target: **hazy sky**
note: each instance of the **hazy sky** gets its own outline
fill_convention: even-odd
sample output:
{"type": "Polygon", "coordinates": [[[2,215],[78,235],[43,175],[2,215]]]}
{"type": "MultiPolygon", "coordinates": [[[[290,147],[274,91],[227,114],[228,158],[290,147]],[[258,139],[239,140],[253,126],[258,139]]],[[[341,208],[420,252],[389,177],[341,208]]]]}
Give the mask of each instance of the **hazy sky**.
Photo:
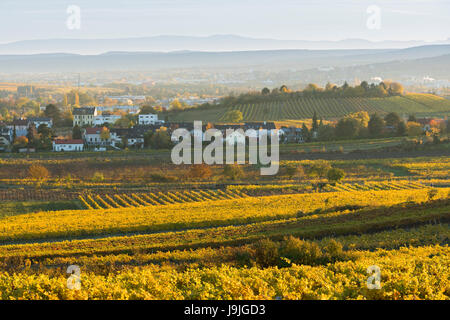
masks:
{"type": "Polygon", "coordinates": [[[232,34],[262,38],[320,40],[338,40],[348,38],[363,38],[371,40],[442,40],[450,37],[450,0],[269,0],[69,0],[0,0],[0,44],[19,40],[61,38],[102,38],[135,37],[161,35],[191,35],[204,36],[216,34],[232,34]],[[66,11],[69,5],[79,6],[81,10],[81,29],[69,30],[66,25],[68,15],[66,11]],[[367,7],[375,5],[381,9],[379,29],[368,29],[367,24],[368,14],[367,7]]]}

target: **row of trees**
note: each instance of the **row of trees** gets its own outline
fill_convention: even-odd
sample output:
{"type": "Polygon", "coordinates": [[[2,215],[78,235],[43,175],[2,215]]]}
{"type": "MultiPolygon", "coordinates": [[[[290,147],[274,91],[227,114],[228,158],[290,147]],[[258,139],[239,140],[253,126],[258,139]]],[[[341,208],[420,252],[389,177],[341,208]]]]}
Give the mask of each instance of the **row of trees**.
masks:
{"type": "Polygon", "coordinates": [[[48,126],[44,124],[42,124],[37,128],[33,125],[28,128],[28,132],[26,136],[15,137],[14,142],[12,148],[13,151],[16,151],[22,148],[33,148],[37,150],[44,151],[52,150],[52,142],[55,135],[52,129],[47,127],[48,126]]]}
{"type": "MultiPolygon", "coordinates": [[[[303,124],[302,131],[303,136],[306,141],[316,140],[329,141],[339,139],[374,138],[393,136],[417,136],[424,133],[423,126],[419,124],[414,116],[410,116],[406,124],[397,113],[393,112],[388,114],[383,118],[376,113],[370,115],[364,111],[353,113],[342,118],[335,124],[324,124],[320,119],[320,123],[314,113],[313,121],[311,130],[303,124]]],[[[448,130],[441,127],[432,132],[436,134],[448,130]]]]}
{"type": "MultiPolygon", "coordinates": [[[[286,85],[274,89],[264,88],[259,92],[253,92],[242,94],[238,96],[229,96],[222,99],[219,106],[228,107],[243,104],[254,104],[264,102],[276,101],[303,98],[328,98],[351,97],[384,97],[400,95],[404,94],[404,88],[401,84],[396,82],[386,81],[376,84],[363,81],[360,85],[351,86],[346,82],[341,86],[329,83],[324,88],[312,83],[307,85],[303,90],[295,91],[290,90],[286,85]]],[[[205,107],[201,105],[199,108],[205,107]]]]}

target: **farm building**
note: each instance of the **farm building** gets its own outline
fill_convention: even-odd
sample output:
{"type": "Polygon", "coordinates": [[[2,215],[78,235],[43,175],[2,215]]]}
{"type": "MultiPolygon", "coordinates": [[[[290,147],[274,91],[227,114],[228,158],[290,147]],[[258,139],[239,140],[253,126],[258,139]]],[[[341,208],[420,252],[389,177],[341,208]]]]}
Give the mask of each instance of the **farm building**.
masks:
{"type": "Polygon", "coordinates": [[[84,145],[83,140],[73,139],[71,140],[57,139],[53,141],[53,151],[57,152],[72,151],[83,151],[84,145]]]}

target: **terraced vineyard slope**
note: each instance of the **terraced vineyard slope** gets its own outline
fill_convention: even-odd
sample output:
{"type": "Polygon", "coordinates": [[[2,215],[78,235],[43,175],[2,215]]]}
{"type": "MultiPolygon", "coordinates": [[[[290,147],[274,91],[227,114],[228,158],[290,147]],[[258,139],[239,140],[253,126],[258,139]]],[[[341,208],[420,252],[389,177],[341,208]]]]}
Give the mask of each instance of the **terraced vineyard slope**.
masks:
{"type": "Polygon", "coordinates": [[[243,121],[280,121],[292,119],[303,119],[312,118],[314,111],[324,119],[338,118],[354,112],[365,111],[372,113],[377,112],[381,114],[392,112],[396,112],[400,114],[415,114],[419,116],[446,115],[450,115],[450,101],[433,95],[425,94],[406,94],[408,95],[382,98],[361,98],[357,97],[341,98],[304,98],[292,99],[281,101],[252,104],[238,105],[227,108],[213,107],[206,110],[187,110],[170,116],[171,121],[191,121],[198,120],[214,122],[218,122],[223,121],[223,117],[226,112],[230,110],[240,110],[243,115],[243,121]]]}

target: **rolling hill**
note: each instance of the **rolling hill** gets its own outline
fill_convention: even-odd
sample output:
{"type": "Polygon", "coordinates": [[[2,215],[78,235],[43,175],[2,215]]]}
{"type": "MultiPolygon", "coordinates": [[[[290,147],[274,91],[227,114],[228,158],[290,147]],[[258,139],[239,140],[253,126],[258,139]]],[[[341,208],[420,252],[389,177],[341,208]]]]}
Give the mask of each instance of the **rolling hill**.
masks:
{"type": "Polygon", "coordinates": [[[243,121],[276,121],[311,118],[316,110],[318,116],[324,119],[332,119],[341,117],[353,112],[364,111],[371,113],[376,112],[380,114],[385,114],[391,112],[396,112],[402,115],[414,114],[418,116],[441,116],[450,115],[450,101],[446,99],[430,94],[406,94],[408,95],[382,98],[361,98],[357,97],[349,98],[305,98],[293,99],[285,101],[267,102],[252,104],[237,105],[228,108],[217,106],[206,109],[195,109],[187,110],[174,114],[169,114],[170,121],[190,121],[199,120],[211,122],[220,122],[225,113],[230,110],[240,110],[244,117],[243,121]]]}
{"type": "MultiPolygon", "coordinates": [[[[450,45],[429,45],[404,49],[310,50],[278,50],[219,52],[180,51],[172,52],[112,52],[96,55],[86,55],[59,53],[20,55],[0,55],[0,69],[2,73],[65,72],[134,71],[188,68],[210,68],[214,69],[227,68],[249,68],[263,70],[284,68],[302,70],[309,70],[326,66],[331,66],[335,68],[365,68],[365,66],[376,73],[377,69],[372,70],[370,66],[384,68],[383,63],[391,63],[392,61],[403,61],[408,64],[408,70],[419,62],[422,68],[427,68],[428,64],[441,66],[448,69],[448,60],[445,56],[450,54],[450,45]]],[[[388,71],[399,63],[395,62],[394,65],[388,65],[388,71]]],[[[318,70],[313,70],[314,74],[318,70]]]]}
{"type": "Polygon", "coordinates": [[[203,37],[189,36],[165,35],[145,37],[106,39],[50,39],[28,40],[0,44],[0,54],[34,54],[60,52],[82,54],[98,54],[110,51],[117,51],[126,48],[131,51],[178,51],[183,50],[206,51],[272,50],[293,49],[327,50],[332,49],[368,49],[405,48],[422,45],[437,44],[449,44],[449,39],[432,43],[423,41],[383,41],[375,42],[362,39],[349,39],[333,41],[281,40],[253,38],[226,34],[224,35],[215,35],[203,37]]]}

